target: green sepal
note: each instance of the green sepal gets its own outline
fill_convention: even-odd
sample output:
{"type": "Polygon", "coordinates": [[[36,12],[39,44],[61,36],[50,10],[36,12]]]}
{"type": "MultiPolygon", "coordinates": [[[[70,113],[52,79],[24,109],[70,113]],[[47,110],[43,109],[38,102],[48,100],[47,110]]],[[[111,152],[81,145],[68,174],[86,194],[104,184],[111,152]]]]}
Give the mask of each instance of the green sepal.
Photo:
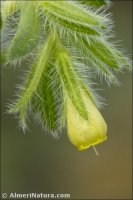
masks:
{"type": "Polygon", "coordinates": [[[57,62],[56,66],[61,80],[65,91],[68,95],[72,102],[74,106],[80,115],[86,120],[88,119],[88,113],[87,113],[85,105],[81,94],[79,82],[72,66],[71,58],[67,51],[66,51],[64,47],[61,46],[60,48],[59,46],[56,55],[57,62]]]}

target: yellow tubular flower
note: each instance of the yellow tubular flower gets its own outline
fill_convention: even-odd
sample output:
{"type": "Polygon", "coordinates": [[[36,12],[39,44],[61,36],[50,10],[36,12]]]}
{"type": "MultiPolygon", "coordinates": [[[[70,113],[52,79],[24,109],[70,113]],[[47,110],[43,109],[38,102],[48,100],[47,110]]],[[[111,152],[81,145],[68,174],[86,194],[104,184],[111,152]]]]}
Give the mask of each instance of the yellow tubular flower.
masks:
{"type": "Polygon", "coordinates": [[[96,107],[89,96],[88,96],[83,92],[82,91],[83,97],[83,98],[88,114],[88,120],[84,120],[79,114],[76,110],[69,97],[67,95],[67,120],[68,136],[73,145],[77,147],[79,150],[83,150],[88,148],[91,146],[95,145],[104,141],[107,139],[106,133],[107,131],[107,127],[106,123],[103,118],[101,114],[96,107]]]}

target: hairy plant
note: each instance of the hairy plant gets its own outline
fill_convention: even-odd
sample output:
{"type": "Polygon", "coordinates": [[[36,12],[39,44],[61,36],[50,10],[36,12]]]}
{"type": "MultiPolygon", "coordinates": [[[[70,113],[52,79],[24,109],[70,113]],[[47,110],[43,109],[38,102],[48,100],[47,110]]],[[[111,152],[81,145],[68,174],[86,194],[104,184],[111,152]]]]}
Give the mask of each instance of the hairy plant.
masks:
{"type": "Polygon", "coordinates": [[[107,7],[109,7],[110,2],[106,0],[86,0],[68,1],[64,0],[60,1],[43,1],[35,0],[33,1],[4,1],[2,4],[1,20],[2,26],[2,53],[1,62],[13,64],[15,66],[26,60],[30,60],[23,85],[17,93],[17,98],[9,106],[8,112],[18,114],[20,121],[20,125],[24,130],[27,128],[28,118],[32,112],[35,119],[41,123],[44,128],[55,136],[67,125],[68,136],[71,142],[80,150],[96,145],[106,139],[107,126],[102,116],[98,110],[102,104],[101,99],[96,93],[93,87],[93,81],[96,75],[97,75],[108,84],[119,84],[115,74],[122,71],[125,68],[130,69],[130,60],[111,42],[112,34],[112,22],[110,14],[106,14],[107,7]]]}

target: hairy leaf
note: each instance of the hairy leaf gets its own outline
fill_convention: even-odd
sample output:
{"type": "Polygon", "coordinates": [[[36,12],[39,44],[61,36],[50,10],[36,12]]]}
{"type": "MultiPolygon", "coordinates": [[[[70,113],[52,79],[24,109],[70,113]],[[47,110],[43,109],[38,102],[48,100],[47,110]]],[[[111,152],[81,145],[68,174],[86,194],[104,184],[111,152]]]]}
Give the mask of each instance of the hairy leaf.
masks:
{"type": "Polygon", "coordinates": [[[80,4],[76,4],[70,1],[40,1],[39,3],[40,7],[44,9],[45,14],[48,15],[49,19],[50,21],[50,19],[73,30],[80,32],[89,34],[94,35],[101,35],[101,29],[105,28],[106,24],[109,21],[105,17],[95,14],[90,10],[88,11],[83,8],[82,8],[80,4]],[[66,11],[67,9],[67,13],[66,11]]]}
{"type": "Polygon", "coordinates": [[[44,125],[42,126],[47,128],[47,130],[48,130],[54,134],[63,127],[63,122],[61,118],[62,118],[63,112],[63,98],[62,89],[60,84],[59,77],[56,71],[55,66],[51,63],[50,62],[47,68],[44,72],[38,88],[33,98],[32,103],[33,110],[35,114],[37,113],[39,117],[39,121],[44,125]]]}
{"type": "Polygon", "coordinates": [[[19,26],[18,24],[18,29],[16,34],[9,49],[9,60],[17,60],[22,58],[26,55],[32,52],[36,46],[39,39],[40,25],[40,20],[38,15],[36,11],[36,8],[34,2],[30,1],[27,2],[22,2],[23,4],[21,11],[21,16],[19,26]]]}
{"type": "Polygon", "coordinates": [[[11,109],[10,112],[19,112],[20,114],[20,118],[23,123],[25,119],[25,115],[28,108],[29,105],[30,107],[30,102],[33,96],[36,92],[36,91],[39,86],[42,76],[44,72],[47,67],[48,61],[51,55],[52,49],[53,51],[54,43],[54,39],[51,33],[45,42],[44,46],[42,46],[41,52],[39,57],[36,62],[36,64],[33,64],[31,71],[27,80],[26,81],[25,85],[22,92],[21,93],[18,100],[15,104],[11,109]]]}

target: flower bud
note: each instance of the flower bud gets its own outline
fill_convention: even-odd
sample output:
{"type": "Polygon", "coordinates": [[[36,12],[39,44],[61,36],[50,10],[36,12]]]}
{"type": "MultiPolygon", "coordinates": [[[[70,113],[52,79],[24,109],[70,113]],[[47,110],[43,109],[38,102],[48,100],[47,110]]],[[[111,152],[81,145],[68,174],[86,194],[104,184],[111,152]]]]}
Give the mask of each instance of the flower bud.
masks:
{"type": "Polygon", "coordinates": [[[79,150],[83,150],[102,142],[106,140],[107,138],[106,134],[107,130],[107,126],[101,114],[94,104],[89,96],[88,96],[83,92],[82,91],[82,95],[88,114],[88,120],[83,119],[77,111],[74,106],[69,97],[67,97],[67,124],[68,136],[73,145],[77,147],[79,150]]]}

